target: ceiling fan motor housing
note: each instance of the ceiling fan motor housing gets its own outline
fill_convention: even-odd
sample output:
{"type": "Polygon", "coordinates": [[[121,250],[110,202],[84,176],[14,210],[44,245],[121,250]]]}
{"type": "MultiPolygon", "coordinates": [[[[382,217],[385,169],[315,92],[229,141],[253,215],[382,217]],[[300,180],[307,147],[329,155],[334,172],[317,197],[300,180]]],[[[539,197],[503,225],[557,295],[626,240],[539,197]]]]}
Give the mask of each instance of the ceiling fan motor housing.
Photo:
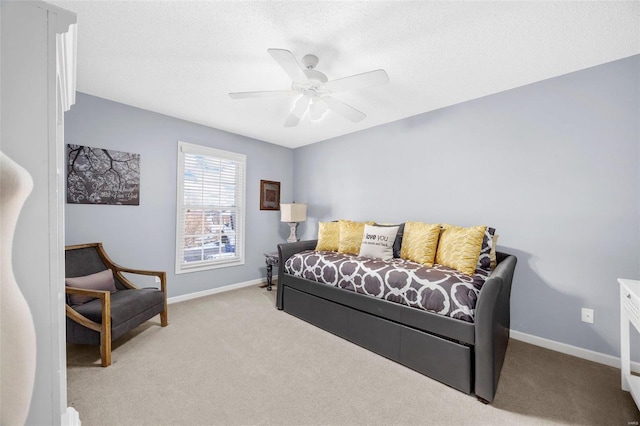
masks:
{"type": "Polygon", "coordinates": [[[309,80],[322,83],[326,83],[329,79],[324,74],[314,69],[319,61],[318,57],[311,54],[306,54],[302,59],[303,64],[306,69],[302,70],[309,80]]]}
{"type": "Polygon", "coordinates": [[[318,57],[309,53],[302,58],[303,65],[308,69],[314,69],[317,65],[319,61],[318,57]]]}

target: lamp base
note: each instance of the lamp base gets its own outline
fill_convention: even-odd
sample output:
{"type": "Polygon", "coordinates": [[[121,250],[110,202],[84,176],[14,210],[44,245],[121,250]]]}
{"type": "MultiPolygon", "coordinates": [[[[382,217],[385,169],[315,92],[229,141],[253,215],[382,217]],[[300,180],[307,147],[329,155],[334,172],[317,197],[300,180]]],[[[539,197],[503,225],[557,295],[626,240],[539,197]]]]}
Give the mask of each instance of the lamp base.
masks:
{"type": "Polygon", "coordinates": [[[296,235],[296,230],[298,223],[296,222],[291,222],[289,223],[290,229],[290,235],[288,239],[287,240],[288,243],[293,243],[299,241],[299,240],[296,235]]]}

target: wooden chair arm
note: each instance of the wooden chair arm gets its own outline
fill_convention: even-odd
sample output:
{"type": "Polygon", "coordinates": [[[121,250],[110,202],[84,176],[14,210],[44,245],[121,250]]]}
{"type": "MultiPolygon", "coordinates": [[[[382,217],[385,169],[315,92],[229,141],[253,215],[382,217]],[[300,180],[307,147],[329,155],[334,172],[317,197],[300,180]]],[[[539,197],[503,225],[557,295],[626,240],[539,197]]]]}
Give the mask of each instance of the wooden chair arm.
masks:
{"type": "Polygon", "coordinates": [[[103,329],[103,325],[110,327],[110,320],[111,316],[110,311],[110,297],[111,295],[109,291],[97,290],[91,290],[65,286],[65,294],[77,294],[96,298],[101,300],[102,321],[102,325],[95,322],[82,315],[74,309],[70,305],[66,304],[65,310],[68,317],[74,321],[86,327],[99,332],[103,329]]]}
{"type": "Polygon", "coordinates": [[[156,276],[160,276],[160,275],[165,272],[160,271],[144,270],[130,268],[114,265],[115,266],[116,266],[115,270],[119,271],[124,272],[142,275],[156,276]]]}
{"type": "Polygon", "coordinates": [[[106,253],[101,243],[93,243],[91,244],[74,246],[80,248],[87,246],[95,246],[100,256],[105,264],[116,273],[117,276],[123,285],[131,289],[137,289],[138,287],[125,277],[122,273],[123,272],[141,275],[159,276],[161,282],[161,290],[165,295],[166,299],[166,272],[162,271],[143,270],[125,267],[115,263],[106,253]]]}
{"type": "Polygon", "coordinates": [[[75,322],[80,324],[83,326],[98,332],[101,330],[101,325],[87,318],[73,309],[70,305],[66,304],[65,308],[66,310],[66,316],[75,322]]]}
{"type": "Polygon", "coordinates": [[[166,272],[162,271],[141,270],[123,267],[113,264],[111,265],[114,266],[114,271],[122,284],[129,288],[134,289],[139,288],[129,280],[122,274],[123,272],[128,273],[151,276],[155,276],[160,278],[161,287],[161,291],[166,294],[166,272]]]}

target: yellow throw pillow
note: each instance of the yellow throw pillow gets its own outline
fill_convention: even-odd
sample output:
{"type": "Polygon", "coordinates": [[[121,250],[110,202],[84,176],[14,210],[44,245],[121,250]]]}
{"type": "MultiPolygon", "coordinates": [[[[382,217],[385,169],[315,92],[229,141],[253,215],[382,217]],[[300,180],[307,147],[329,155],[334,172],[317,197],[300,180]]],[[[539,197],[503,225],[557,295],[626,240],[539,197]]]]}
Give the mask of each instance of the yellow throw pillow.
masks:
{"type": "Polygon", "coordinates": [[[340,227],[340,231],[338,251],[340,253],[359,255],[361,244],[363,237],[365,224],[371,225],[375,222],[356,222],[345,220],[340,220],[339,223],[340,227]]]}
{"type": "Polygon", "coordinates": [[[470,275],[474,274],[482,246],[486,226],[465,227],[461,227],[445,224],[441,233],[436,254],[436,263],[455,269],[465,274],[470,275]]]}
{"type": "Polygon", "coordinates": [[[318,239],[315,251],[337,251],[339,246],[340,234],[340,229],[339,222],[319,222],[318,239]]]}
{"type": "Polygon", "coordinates": [[[419,263],[429,267],[433,266],[440,230],[440,224],[428,224],[420,222],[406,222],[403,235],[400,256],[401,258],[419,263]]]}

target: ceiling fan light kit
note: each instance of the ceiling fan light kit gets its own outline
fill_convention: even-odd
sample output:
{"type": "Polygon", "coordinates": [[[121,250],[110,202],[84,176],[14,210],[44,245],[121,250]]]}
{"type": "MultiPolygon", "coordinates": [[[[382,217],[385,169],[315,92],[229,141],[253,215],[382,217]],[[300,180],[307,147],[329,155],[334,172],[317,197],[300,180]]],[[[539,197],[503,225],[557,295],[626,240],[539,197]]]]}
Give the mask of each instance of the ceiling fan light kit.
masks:
{"type": "Polygon", "coordinates": [[[291,52],[284,49],[268,49],[268,52],[292,80],[291,90],[280,90],[245,92],[233,92],[228,95],[233,99],[240,99],[289,96],[298,96],[284,124],[285,127],[296,127],[306,115],[312,121],[321,120],[326,114],[330,110],[344,117],[353,122],[358,122],[366,118],[366,114],[345,103],[338,100],[331,95],[338,92],[364,88],[387,83],[389,79],[387,73],[381,69],[363,73],[331,81],[321,72],[315,69],[319,61],[318,56],[307,54],[302,59],[303,68],[301,67],[291,52]]]}
{"type": "Polygon", "coordinates": [[[326,103],[322,101],[318,101],[317,99],[312,99],[311,104],[310,102],[308,113],[309,111],[309,119],[312,121],[317,121],[321,120],[325,116],[329,109],[326,103]]]}

